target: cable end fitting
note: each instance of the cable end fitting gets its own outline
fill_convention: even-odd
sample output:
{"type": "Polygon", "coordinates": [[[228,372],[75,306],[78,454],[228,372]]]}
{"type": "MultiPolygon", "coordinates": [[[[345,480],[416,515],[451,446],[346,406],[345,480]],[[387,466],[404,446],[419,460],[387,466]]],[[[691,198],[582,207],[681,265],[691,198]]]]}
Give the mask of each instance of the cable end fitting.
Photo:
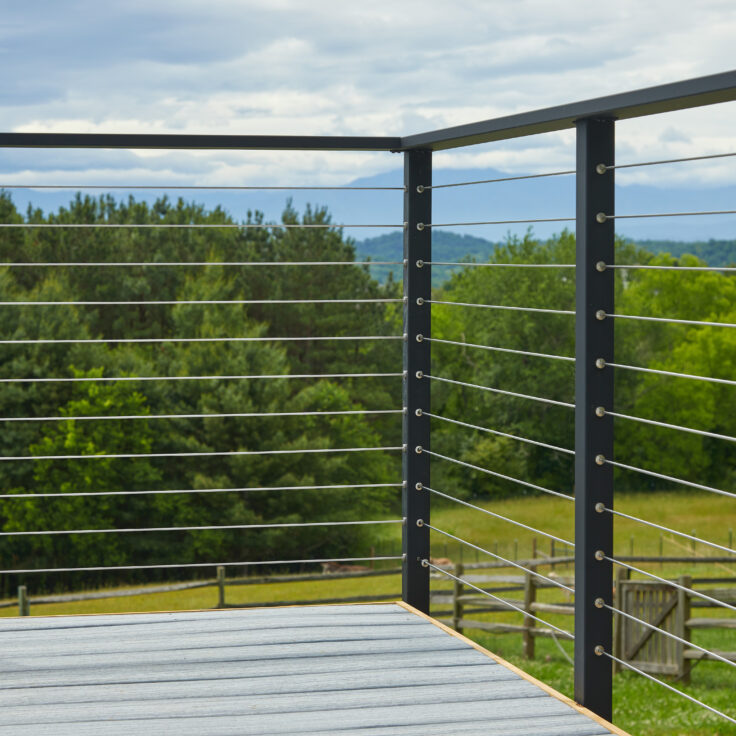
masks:
{"type": "Polygon", "coordinates": [[[417,223],[416,228],[419,231],[423,231],[425,228],[425,224],[420,222],[421,223],[417,223]]]}
{"type": "Polygon", "coordinates": [[[605,652],[605,648],[601,645],[597,645],[594,649],[594,653],[598,656],[602,656],[605,652]]]}
{"type": "Polygon", "coordinates": [[[597,598],[596,598],[594,602],[594,606],[599,609],[601,609],[605,606],[605,602],[603,598],[599,597],[597,598]]]}
{"type": "Polygon", "coordinates": [[[597,320],[602,321],[606,318],[607,314],[606,314],[605,310],[597,310],[595,314],[597,320]]]}
{"type": "Polygon", "coordinates": [[[416,337],[416,341],[418,342],[422,342],[423,340],[424,339],[422,334],[417,334],[416,337]]]}
{"type": "Polygon", "coordinates": [[[407,341],[408,339],[408,333],[403,333],[402,337],[403,341],[407,341]]]}
{"type": "Polygon", "coordinates": [[[599,513],[603,513],[606,509],[605,504],[601,502],[597,502],[594,508],[596,512],[599,513]]]}
{"type": "Polygon", "coordinates": [[[416,520],[416,526],[418,527],[422,527],[424,526],[424,522],[422,518],[416,520]]]}
{"type": "Polygon", "coordinates": [[[424,487],[422,483],[419,482],[415,484],[415,488],[418,492],[419,491],[423,490],[424,487]]]}
{"type": "Polygon", "coordinates": [[[605,164],[601,163],[600,163],[596,165],[595,171],[600,175],[605,174],[608,169],[608,168],[605,164]]]}
{"type": "Polygon", "coordinates": [[[415,411],[415,416],[419,417],[423,416],[423,412],[421,408],[417,408],[415,411]]]}
{"type": "Polygon", "coordinates": [[[416,371],[416,373],[415,375],[417,379],[422,379],[424,375],[423,372],[424,371],[416,371]]]}
{"type": "Polygon", "coordinates": [[[421,566],[426,568],[427,567],[429,566],[429,563],[427,559],[422,559],[421,562],[421,566]]]}
{"type": "Polygon", "coordinates": [[[424,261],[420,259],[419,258],[416,262],[416,267],[418,268],[422,268],[424,264],[424,261]]]}
{"type": "Polygon", "coordinates": [[[606,367],[606,363],[605,359],[601,358],[597,358],[599,359],[596,359],[595,364],[596,368],[601,369],[605,368],[606,367]]]}
{"type": "Polygon", "coordinates": [[[598,406],[595,410],[595,415],[600,418],[601,417],[605,416],[606,412],[605,408],[602,406],[598,406]]]}
{"type": "Polygon", "coordinates": [[[425,190],[425,189],[424,185],[417,185],[416,190],[417,193],[420,194],[424,192],[425,190]]]}
{"type": "Polygon", "coordinates": [[[595,461],[597,465],[601,466],[605,464],[606,463],[606,459],[604,455],[602,454],[597,454],[595,457],[595,461]]]}
{"type": "Polygon", "coordinates": [[[420,306],[424,305],[424,298],[420,297],[416,299],[416,303],[419,307],[420,306]]]}
{"type": "Polygon", "coordinates": [[[608,216],[603,212],[600,212],[596,214],[596,222],[600,224],[604,224],[608,220],[608,216]]]}
{"type": "Polygon", "coordinates": [[[603,261],[598,261],[596,264],[596,270],[599,272],[603,272],[607,269],[607,264],[603,261]]]}
{"type": "Polygon", "coordinates": [[[594,554],[595,559],[598,561],[603,561],[605,558],[605,554],[603,550],[597,550],[594,554]]]}
{"type": "Polygon", "coordinates": [[[421,454],[423,451],[423,449],[421,445],[417,445],[415,448],[416,455],[417,454],[421,454]]]}

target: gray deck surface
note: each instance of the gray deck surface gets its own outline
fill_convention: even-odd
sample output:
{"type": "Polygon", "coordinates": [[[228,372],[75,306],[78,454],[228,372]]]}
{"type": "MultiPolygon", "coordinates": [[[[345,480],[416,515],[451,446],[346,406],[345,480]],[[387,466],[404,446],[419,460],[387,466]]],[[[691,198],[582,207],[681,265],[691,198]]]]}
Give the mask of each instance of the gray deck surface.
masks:
{"type": "Polygon", "coordinates": [[[173,734],[177,735],[308,734],[392,736],[428,735],[601,736],[609,731],[455,637],[395,604],[198,612],[6,619],[0,620],[0,734],[66,735],[173,734]]]}

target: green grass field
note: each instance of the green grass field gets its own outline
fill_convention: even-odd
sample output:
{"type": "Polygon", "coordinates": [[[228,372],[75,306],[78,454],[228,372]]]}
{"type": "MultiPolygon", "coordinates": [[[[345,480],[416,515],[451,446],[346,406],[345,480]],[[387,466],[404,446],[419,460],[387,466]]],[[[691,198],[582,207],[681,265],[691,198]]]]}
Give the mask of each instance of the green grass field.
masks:
{"type": "MultiPolygon", "coordinates": [[[[736,727],[635,674],[625,672],[615,677],[614,703],[615,723],[635,736],[715,736],[736,736],[736,727]]],[[[622,511],[724,544],[728,543],[729,525],[733,523],[732,501],[724,497],[669,493],[618,496],[616,507],[622,511]]],[[[550,552],[549,541],[538,535],[471,509],[435,504],[432,525],[508,557],[529,557],[536,536],[539,551],[550,552]]],[[[400,594],[399,576],[359,579],[314,581],[225,587],[227,603],[247,606],[255,603],[365,595],[400,594]]],[[[520,634],[492,635],[466,629],[468,636],[566,694],[572,696],[571,644],[538,638],[535,661],[523,659],[520,634]]],[[[109,599],[32,606],[31,615],[85,614],[210,608],[217,604],[217,590],[213,587],[109,599]]],[[[572,541],[574,509],[565,501],[545,497],[501,501],[482,505],[493,512],[572,541]]],[[[658,556],[661,545],[665,555],[707,556],[714,553],[701,544],[693,549],[690,543],[634,522],[616,519],[616,554],[634,554],[658,556]]],[[[733,697],[736,690],[736,669],[717,662],[703,662],[693,667],[692,684],[682,690],[725,712],[736,714],[733,697]]],[[[640,564],[665,578],[687,573],[699,576],[736,577],[736,556],[734,564],[660,565],[656,563],[640,564]]],[[[712,649],[736,651],[736,630],[695,631],[694,642],[712,649]]],[[[440,534],[432,534],[433,555],[457,559],[461,556],[458,544],[440,534]]],[[[379,551],[397,549],[400,531],[393,528],[378,541],[379,551]]],[[[475,619],[519,623],[520,614],[513,613],[472,615],[475,619]]],[[[572,617],[544,614],[544,618],[562,629],[572,629],[572,617]]],[[[551,590],[540,591],[540,599],[561,602],[567,594],[551,590]]],[[[451,581],[433,580],[433,590],[449,589],[451,581]]],[[[464,549],[464,562],[475,562],[476,551],[464,549]]],[[[17,608],[0,609],[1,616],[17,615],[17,608]]],[[[559,574],[570,574],[571,567],[556,569],[559,574]]],[[[698,616],[718,613],[705,608],[698,616]]],[[[555,554],[566,553],[558,542],[555,554]]]]}

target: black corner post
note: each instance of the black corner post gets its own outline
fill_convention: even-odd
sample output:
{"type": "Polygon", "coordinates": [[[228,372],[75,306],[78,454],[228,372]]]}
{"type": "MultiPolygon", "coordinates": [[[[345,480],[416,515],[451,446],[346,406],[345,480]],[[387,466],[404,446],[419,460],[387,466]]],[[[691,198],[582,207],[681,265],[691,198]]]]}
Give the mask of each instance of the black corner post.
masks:
{"type": "Polygon", "coordinates": [[[402,550],[404,555],[402,587],[402,599],[422,612],[429,613],[429,568],[422,566],[421,561],[429,558],[429,530],[420,524],[429,521],[429,494],[424,488],[430,482],[429,455],[422,452],[422,448],[429,449],[429,418],[421,414],[430,409],[430,393],[429,380],[422,377],[430,372],[430,343],[422,338],[430,337],[431,318],[430,307],[426,300],[431,298],[431,244],[431,219],[431,188],[432,162],[432,152],[428,150],[408,150],[404,155],[404,295],[403,408],[403,515],[405,519],[402,550]]]}
{"type": "Polygon", "coordinates": [[[601,652],[612,652],[612,613],[601,604],[612,605],[612,564],[600,557],[613,555],[613,517],[601,507],[613,508],[613,467],[604,462],[613,452],[613,419],[603,412],[613,406],[613,373],[604,363],[613,361],[614,339],[613,319],[605,316],[614,312],[614,271],[605,265],[614,263],[614,220],[607,217],[614,214],[614,170],[605,168],[615,163],[614,119],[583,119],[577,122],[576,264],[575,491],[575,700],[607,720],[612,717],[612,661],[601,652]]]}

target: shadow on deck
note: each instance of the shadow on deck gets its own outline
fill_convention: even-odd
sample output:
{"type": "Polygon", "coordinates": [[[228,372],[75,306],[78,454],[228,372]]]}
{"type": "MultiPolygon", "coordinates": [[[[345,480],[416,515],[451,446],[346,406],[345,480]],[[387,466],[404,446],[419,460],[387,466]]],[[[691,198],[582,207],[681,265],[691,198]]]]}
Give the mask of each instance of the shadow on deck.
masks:
{"type": "Polygon", "coordinates": [[[427,617],[401,604],[299,607],[251,610],[24,618],[2,622],[3,637],[0,733],[67,734],[174,734],[181,736],[192,734],[370,734],[377,736],[445,734],[496,734],[550,736],[599,736],[622,732],[427,617]]]}

